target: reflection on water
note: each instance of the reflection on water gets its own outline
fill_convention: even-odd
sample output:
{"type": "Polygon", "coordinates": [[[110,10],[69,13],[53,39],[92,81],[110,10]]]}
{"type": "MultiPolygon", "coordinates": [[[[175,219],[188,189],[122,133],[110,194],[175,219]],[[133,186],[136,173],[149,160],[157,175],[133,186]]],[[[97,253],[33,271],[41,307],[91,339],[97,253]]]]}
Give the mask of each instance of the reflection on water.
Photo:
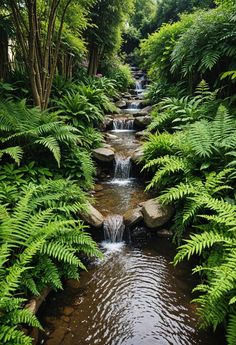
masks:
{"type": "Polygon", "coordinates": [[[223,345],[222,341],[215,336],[199,331],[196,326],[197,323],[194,306],[190,304],[191,295],[190,270],[185,264],[174,269],[170,263],[174,254],[172,245],[166,240],[153,241],[143,249],[129,248],[123,244],[103,245],[103,249],[108,251],[107,255],[103,261],[98,263],[87,273],[83,273],[79,284],[77,288],[68,287],[65,291],[56,296],[56,300],[52,300],[47,307],[44,320],[48,336],[43,339],[47,345],[155,345],[223,345]]]}

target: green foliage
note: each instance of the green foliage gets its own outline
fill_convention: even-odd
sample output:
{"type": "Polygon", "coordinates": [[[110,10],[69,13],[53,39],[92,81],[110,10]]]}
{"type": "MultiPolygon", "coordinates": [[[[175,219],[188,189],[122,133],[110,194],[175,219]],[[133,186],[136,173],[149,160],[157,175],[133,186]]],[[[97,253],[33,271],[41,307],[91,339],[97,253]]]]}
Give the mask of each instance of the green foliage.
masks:
{"type": "Polygon", "coordinates": [[[208,8],[213,5],[214,5],[214,1],[212,0],[200,1],[202,0],[168,0],[162,1],[164,0],[159,0],[158,2],[157,9],[153,22],[153,27],[154,25],[155,29],[160,27],[164,23],[171,22],[175,22],[179,20],[180,18],[180,14],[182,13],[191,12],[193,11],[197,8],[208,8]]]}
{"type": "Polygon", "coordinates": [[[236,54],[235,45],[235,39],[236,35],[235,26],[235,4],[228,7],[222,6],[205,11],[199,10],[193,13],[181,15],[180,20],[175,23],[171,23],[163,24],[160,29],[152,34],[141,43],[141,50],[142,64],[146,68],[151,79],[157,83],[157,89],[159,94],[169,96],[170,87],[178,85],[181,81],[184,85],[191,94],[193,89],[202,78],[206,79],[212,87],[220,87],[220,90],[223,95],[233,94],[233,90],[229,87],[232,85],[235,67],[235,58],[236,54]],[[224,74],[227,70],[232,71],[232,74],[224,74]],[[232,75],[232,78],[225,78],[232,75]]]}
{"type": "Polygon", "coordinates": [[[146,39],[142,41],[141,46],[141,55],[143,59],[143,64],[152,80],[156,81],[160,80],[162,82],[171,81],[175,80],[170,71],[171,63],[171,55],[174,48],[181,36],[192,24],[194,20],[196,15],[190,15],[184,15],[180,21],[176,23],[172,24],[164,24],[159,31],[157,31],[152,34],[146,39]]]}
{"type": "MultiPolygon", "coordinates": [[[[94,164],[92,160],[91,155],[88,151],[77,148],[70,152],[63,161],[62,163],[62,167],[61,168],[65,171],[64,175],[67,177],[71,177],[76,180],[78,181],[78,183],[82,188],[87,189],[91,188],[93,184],[93,177],[95,173],[95,169],[94,164]]],[[[90,139],[85,137],[89,142],[90,139]]]]}
{"type": "Polygon", "coordinates": [[[99,0],[93,5],[91,13],[91,18],[93,25],[88,28],[87,33],[88,41],[90,47],[98,47],[98,51],[102,50],[101,56],[105,57],[111,56],[119,50],[121,43],[121,31],[127,18],[133,7],[133,0],[113,0],[109,1],[109,3],[105,0],[99,0]]]}
{"type": "Polygon", "coordinates": [[[160,193],[158,198],[161,203],[175,205],[176,212],[173,220],[174,240],[180,243],[186,231],[191,229],[196,231],[180,247],[175,259],[175,264],[194,255],[200,255],[202,263],[193,270],[194,273],[199,273],[204,281],[194,289],[199,295],[195,300],[198,304],[202,327],[212,326],[215,330],[220,324],[226,324],[227,338],[228,344],[234,344],[236,339],[235,325],[235,288],[236,284],[235,265],[235,255],[236,243],[235,231],[236,227],[235,218],[235,196],[234,191],[235,185],[236,119],[223,105],[218,106],[218,102],[215,98],[217,92],[210,92],[206,83],[203,82],[197,89],[195,96],[178,98],[166,98],[156,106],[159,112],[155,116],[149,129],[161,131],[149,135],[148,141],[144,145],[144,169],[148,169],[153,176],[146,189],[156,189],[160,193]]]}
{"type": "Polygon", "coordinates": [[[199,226],[200,233],[191,235],[179,249],[179,251],[175,258],[175,264],[186,258],[190,258],[193,255],[204,255],[208,258],[204,264],[195,268],[193,272],[203,274],[207,276],[207,282],[198,285],[195,289],[201,295],[195,300],[200,306],[199,310],[201,317],[203,326],[213,326],[214,330],[220,324],[228,320],[227,333],[227,338],[228,344],[233,345],[236,340],[235,327],[234,329],[235,319],[235,302],[236,298],[235,291],[236,278],[235,271],[235,250],[236,246],[235,227],[235,214],[236,210],[235,205],[230,204],[222,200],[214,198],[209,195],[199,195],[202,205],[201,209],[210,210],[213,214],[208,215],[209,210],[206,214],[201,214],[202,217],[208,220],[208,223],[199,226]]]}
{"type": "Polygon", "coordinates": [[[42,112],[37,108],[27,108],[25,102],[26,101],[16,102],[9,100],[0,102],[0,129],[1,137],[0,142],[3,150],[8,149],[7,153],[11,155],[18,164],[22,155],[22,151],[32,154],[32,150],[50,151],[58,164],[60,164],[61,156],[61,145],[75,145],[78,141],[78,130],[71,126],[65,124],[61,121],[59,121],[57,113],[42,112]],[[14,152],[12,147],[10,152],[9,147],[17,143],[22,148],[15,147],[14,152]]]}
{"type": "Polygon", "coordinates": [[[153,120],[150,126],[149,125],[149,130],[152,131],[156,129],[160,130],[164,128],[170,130],[178,130],[182,129],[185,125],[191,123],[200,119],[211,119],[212,116],[216,111],[218,103],[216,100],[217,91],[211,92],[206,82],[202,81],[196,89],[194,97],[186,96],[180,98],[176,97],[167,97],[161,100],[158,104],[153,112],[152,111],[153,120]]]}
{"type": "Polygon", "coordinates": [[[234,41],[236,36],[235,25],[235,17],[231,8],[227,9],[218,8],[207,12],[199,13],[191,27],[184,33],[175,46],[172,54],[173,64],[173,70],[180,69],[184,75],[194,72],[199,72],[204,73],[212,70],[216,71],[217,67],[223,66],[226,61],[228,66],[232,64],[235,58],[236,53],[234,41]]]}
{"type": "Polygon", "coordinates": [[[135,48],[137,48],[140,42],[140,39],[147,36],[151,29],[151,24],[154,18],[155,13],[157,5],[155,0],[145,1],[147,0],[134,0],[134,8],[133,12],[130,16],[129,23],[124,29],[123,38],[123,44],[122,49],[128,54],[133,52],[135,48]]]}
{"type": "Polygon", "coordinates": [[[60,101],[57,102],[58,109],[60,109],[63,115],[62,116],[63,119],[77,128],[80,128],[80,126],[91,126],[97,124],[103,120],[103,115],[100,109],[94,105],[90,103],[86,97],[82,95],[78,92],[67,92],[67,95],[63,97],[60,101]]]}
{"type": "Polygon", "coordinates": [[[121,91],[125,91],[130,87],[134,85],[134,81],[131,70],[129,65],[123,63],[118,60],[112,60],[110,61],[106,61],[103,65],[102,69],[105,73],[110,79],[114,80],[117,90],[121,91]]]}
{"type": "Polygon", "coordinates": [[[88,234],[84,232],[84,227],[81,222],[72,219],[71,214],[77,212],[86,206],[81,203],[81,194],[75,184],[69,187],[70,182],[58,181],[38,186],[30,184],[22,193],[15,207],[10,211],[4,206],[0,205],[0,244],[1,248],[0,263],[0,281],[1,285],[0,300],[0,338],[2,344],[32,344],[32,339],[24,334],[18,326],[25,324],[35,327],[42,328],[37,320],[24,306],[27,294],[20,298],[16,297],[19,292],[25,291],[25,293],[39,294],[45,286],[50,286],[56,289],[62,288],[62,278],[71,277],[71,271],[75,272],[72,278],[78,278],[77,269],[86,269],[78,254],[82,253],[88,256],[101,256],[95,243],[88,234]],[[75,196],[75,202],[71,202],[75,196]]]}

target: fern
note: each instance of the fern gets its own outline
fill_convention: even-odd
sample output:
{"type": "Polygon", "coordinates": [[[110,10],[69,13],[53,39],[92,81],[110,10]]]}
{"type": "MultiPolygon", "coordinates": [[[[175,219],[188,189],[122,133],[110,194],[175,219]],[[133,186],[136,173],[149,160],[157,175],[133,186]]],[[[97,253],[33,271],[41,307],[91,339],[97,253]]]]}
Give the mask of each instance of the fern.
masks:
{"type": "Polygon", "coordinates": [[[0,128],[2,149],[4,153],[10,154],[13,159],[18,163],[22,157],[23,151],[27,150],[28,146],[34,147],[34,145],[50,151],[59,165],[60,162],[61,154],[61,145],[66,145],[77,144],[79,140],[77,129],[71,126],[66,125],[61,121],[58,120],[58,113],[52,113],[42,112],[37,108],[27,108],[24,101],[18,102],[14,102],[10,100],[0,101],[0,128]],[[20,143],[20,146],[12,146],[15,142],[20,143]],[[11,146],[6,148],[9,144],[11,146]]]}
{"type": "MultiPolygon", "coordinates": [[[[61,209],[60,204],[63,195],[65,201],[71,198],[73,203],[74,195],[65,193],[65,188],[70,186],[67,181],[51,181],[44,185],[35,186],[31,184],[24,190],[14,209],[9,212],[5,206],[0,205],[0,281],[1,286],[0,297],[0,316],[1,344],[31,344],[32,340],[19,329],[18,325],[25,324],[41,328],[37,318],[24,308],[24,299],[18,299],[14,296],[23,291],[39,294],[46,285],[50,285],[54,289],[62,289],[62,279],[68,277],[78,277],[77,269],[86,269],[84,264],[78,256],[81,253],[90,256],[102,257],[96,244],[84,230],[82,222],[72,219],[71,214],[74,210],[81,209],[81,205],[66,209],[64,204],[64,213],[56,212],[61,209]],[[68,270],[63,269],[65,264],[68,270]]],[[[76,189],[71,184],[72,189],[79,199],[76,189]]]]}

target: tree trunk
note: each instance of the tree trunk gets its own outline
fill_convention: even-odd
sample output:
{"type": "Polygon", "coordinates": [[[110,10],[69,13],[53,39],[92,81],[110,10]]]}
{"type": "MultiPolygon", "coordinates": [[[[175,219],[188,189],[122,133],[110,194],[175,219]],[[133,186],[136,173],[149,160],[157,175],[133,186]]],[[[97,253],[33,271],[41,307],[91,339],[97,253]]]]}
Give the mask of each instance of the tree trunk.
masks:
{"type": "Polygon", "coordinates": [[[88,74],[91,76],[95,76],[97,73],[99,62],[99,48],[96,46],[92,46],[90,49],[89,55],[89,59],[88,74]]]}
{"type": "Polygon", "coordinates": [[[9,64],[8,45],[8,35],[7,33],[1,25],[0,28],[0,80],[7,80],[9,73],[9,64]]]}

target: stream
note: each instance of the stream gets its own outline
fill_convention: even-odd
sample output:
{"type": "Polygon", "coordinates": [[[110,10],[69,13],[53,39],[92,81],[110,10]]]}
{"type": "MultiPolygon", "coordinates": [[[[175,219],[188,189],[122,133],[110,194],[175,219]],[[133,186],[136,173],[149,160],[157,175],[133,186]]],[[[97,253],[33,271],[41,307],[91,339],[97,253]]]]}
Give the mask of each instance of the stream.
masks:
{"type": "Polygon", "coordinates": [[[107,144],[111,145],[116,151],[113,173],[99,182],[99,187],[94,196],[96,200],[95,206],[104,216],[108,216],[105,228],[105,235],[101,234],[100,246],[106,258],[91,263],[88,272],[82,272],[79,282],[69,280],[64,291],[51,294],[48,299],[47,303],[40,313],[40,320],[45,330],[41,335],[38,344],[55,345],[203,345],[223,345],[224,341],[219,334],[214,334],[210,331],[201,331],[197,326],[198,321],[195,304],[189,303],[193,297],[191,291],[196,282],[191,273],[191,266],[187,263],[183,263],[174,268],[171,262],[176,252],[175,247],[169,239],[159,238],[143,227],[139,227],[131,233],[124,228],[120,215],[124,214],[127,210],[150,198],[148,194],[144,192],[144,184],[133,172],[131,155],[141,145],[136,136],[134,116],[140,107],[143,96],[145,83],[145,76],[133,67],[133,73],[136,80],[136,87],[126,109],[119,115],[114,116],[112,127],[108,131],[107,144]]]}

